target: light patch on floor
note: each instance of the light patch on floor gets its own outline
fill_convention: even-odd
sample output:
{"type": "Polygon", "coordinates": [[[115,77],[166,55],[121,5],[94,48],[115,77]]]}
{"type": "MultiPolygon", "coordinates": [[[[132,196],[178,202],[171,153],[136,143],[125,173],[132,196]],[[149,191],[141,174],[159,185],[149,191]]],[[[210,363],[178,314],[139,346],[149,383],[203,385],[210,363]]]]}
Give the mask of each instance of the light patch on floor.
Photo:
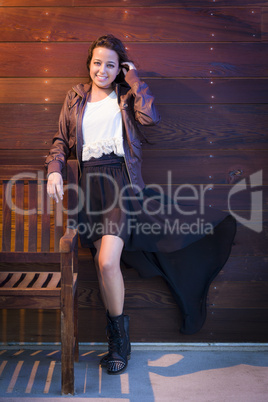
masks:
{"type": "MultiPolygon", "coordinates": [[[[96,402],[130,402],[130,400],[128,399],[116,398],[86,398],[69,397],[69,396],[65,399],[69,402],[83,402],[87,401],[96,402]]],[[[41,397],[33,398],[31,396],[30,402],[62,402],[65,397],[61,397],[45,398],[41,397]]],[[[0,402],[29,402],[29,398],[19,397],[18,398],[14,397],[6,398],[1,398],[0,396],[0,402]]]]}
{"type": "Polygon", "coordinates": [[[184,358],[182,355],[176,354],[166,354],[164,355],[158,359],[154,360],[148,360],[148,366],[153,367],[168,367],[177,363],[184,358]]]}
{"type": "Polygon", "coordinates": [[[185,402],[191,402],[195,401],[202,402],[251,402],[255,401],[262,402],[267,402],[268,378],[268,367],[259,367],[242,364],[232,367],[217,369],[206,370],[190,374],[172,377],[166,377],[150,372],[149,375],[155,398],[155,402],[163,402],[167,397],[168,391],[168,402],[174,402],[182,401],[185,402]]]}
{"type": "Polygon", "coordinates": [[[194,402],[268,402],[267,394],[268,386],[268,354],[262,350],[254,352],[220,350],[216,351],[188,351],[182,352],[181,348],[154,350],[132,350],[131,359],[126,371],[117,376],[108,375],[105,368],[99,366],[100,350],[85,348],[80,351],[79,363],[75,363],[75,394],[71,396],[61,396],[61,355],[58,346],[41,349],[37,345],[36,350],[32,348],[16,349],[5,346],[0,357],[0,402],[57,402],[64,398],[71,402],[87,401],[106,402],[194,402]]]}

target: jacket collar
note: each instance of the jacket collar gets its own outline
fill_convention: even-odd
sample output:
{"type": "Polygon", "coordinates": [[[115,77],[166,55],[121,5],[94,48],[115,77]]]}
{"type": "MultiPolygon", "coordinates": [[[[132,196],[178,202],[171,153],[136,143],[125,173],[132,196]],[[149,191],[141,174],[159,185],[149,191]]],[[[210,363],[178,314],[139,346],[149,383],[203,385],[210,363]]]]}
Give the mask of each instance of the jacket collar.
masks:
{"type": "Polygon", "coordinates": [[[86,96],[90,91],[91,87],[91,83],[84,83],[86,84],[81,83],[74,86],[73,89],[77,94],[79,96],[82,98],[86,97],[86,96]]]}
{"type": "MultiPolygon", "coordinates": [[[[91,87],[92,85],[90,81],[89,83],[80,83],[74,86],[73,88],[74,92],[76,92],[79,97],[84,98],[87,96],[91,89],[91,87]]],[[[128,84],[125,82],[122,83],[118,84],[115,84],[115,88],[114,88],[118,98],[118,102],[120,98],[120,95],[124,94],[128,93],[127,92],[130,88],[128,84]]]]}

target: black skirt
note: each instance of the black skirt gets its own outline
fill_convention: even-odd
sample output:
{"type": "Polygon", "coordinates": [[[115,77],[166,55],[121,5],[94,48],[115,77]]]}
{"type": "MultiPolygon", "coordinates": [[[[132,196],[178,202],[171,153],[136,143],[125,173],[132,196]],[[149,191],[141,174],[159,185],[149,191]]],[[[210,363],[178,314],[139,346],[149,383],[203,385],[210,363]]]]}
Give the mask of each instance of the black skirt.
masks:
{"type": "Polygon", "coordinates": [[[201,205],[200,200],[194,203],[178,203],[178,198],[173,198],[164,194],[160,187],[148,186],[135,194],[129,180],[124,158],[112,154],[96,159],[92,159],[82,164],[82,174],[80,184],[80,207],[78,229],[82,246],[91,248],[93,256],[95,251],[94,242],[107,234],[121,237],[125,241],[121,259],[127,267],[135,268],[142,277],[150,277],[160,275],[166,280],[182,312],[183,322],[180,329],[182,333],[191,334],[196,332],[202,328],[206,317],[206,299],[210,284],[222,268],[229,257],[236,230],[236,223],[233,217],[221,211],[201,205]]]}

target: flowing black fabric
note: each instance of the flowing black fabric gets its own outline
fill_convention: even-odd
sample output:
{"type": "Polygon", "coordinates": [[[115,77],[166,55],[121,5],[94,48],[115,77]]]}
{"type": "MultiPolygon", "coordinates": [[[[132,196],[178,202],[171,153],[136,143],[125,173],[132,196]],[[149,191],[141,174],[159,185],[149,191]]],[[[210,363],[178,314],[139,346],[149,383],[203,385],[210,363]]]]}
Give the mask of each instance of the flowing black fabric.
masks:
{"type": "Polygon", "coordinates": [[[121,260],[128,267],[135,268],[142,277],[150,277],[160,275],[166,280],[175,299],[181,309],[183,320],[181,331],[186,334],[191,334],[201,330],[206,317],[206,299],[210,284],[222,268],[229,257],[236,230],[236,223],[233,217],[221,211],[206,207],[203,211],[199,211],[198,205],[178,204],[149,186],[136,194],[130,185],[124,159],[113,154],[96,160],[91,160],[82,165],[81,189],[84,202],[79,215],[78,227],[82,246],[91,248],[93,256],[95,252],[93,243],[104,235],[109,234],[122,237],[124,244],[121,260]]]}

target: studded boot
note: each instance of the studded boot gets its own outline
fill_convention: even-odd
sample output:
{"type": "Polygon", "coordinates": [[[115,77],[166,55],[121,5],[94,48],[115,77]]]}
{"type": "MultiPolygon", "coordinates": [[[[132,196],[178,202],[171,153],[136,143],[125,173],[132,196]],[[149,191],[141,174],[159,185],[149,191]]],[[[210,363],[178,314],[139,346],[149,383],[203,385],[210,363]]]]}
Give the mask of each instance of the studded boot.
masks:
{"type": "Polygon", "coordinates": [[[114,317],[110,317],[108,310],[107,312],[107,328],[108,350],[108,354],[103,357],[100,362],[101,366],[107,368],[108,374],[118,374],[125,370],[131,355],[131,347],[129,339],[129,317],[123,314],[119,316],[114,317]]]}

